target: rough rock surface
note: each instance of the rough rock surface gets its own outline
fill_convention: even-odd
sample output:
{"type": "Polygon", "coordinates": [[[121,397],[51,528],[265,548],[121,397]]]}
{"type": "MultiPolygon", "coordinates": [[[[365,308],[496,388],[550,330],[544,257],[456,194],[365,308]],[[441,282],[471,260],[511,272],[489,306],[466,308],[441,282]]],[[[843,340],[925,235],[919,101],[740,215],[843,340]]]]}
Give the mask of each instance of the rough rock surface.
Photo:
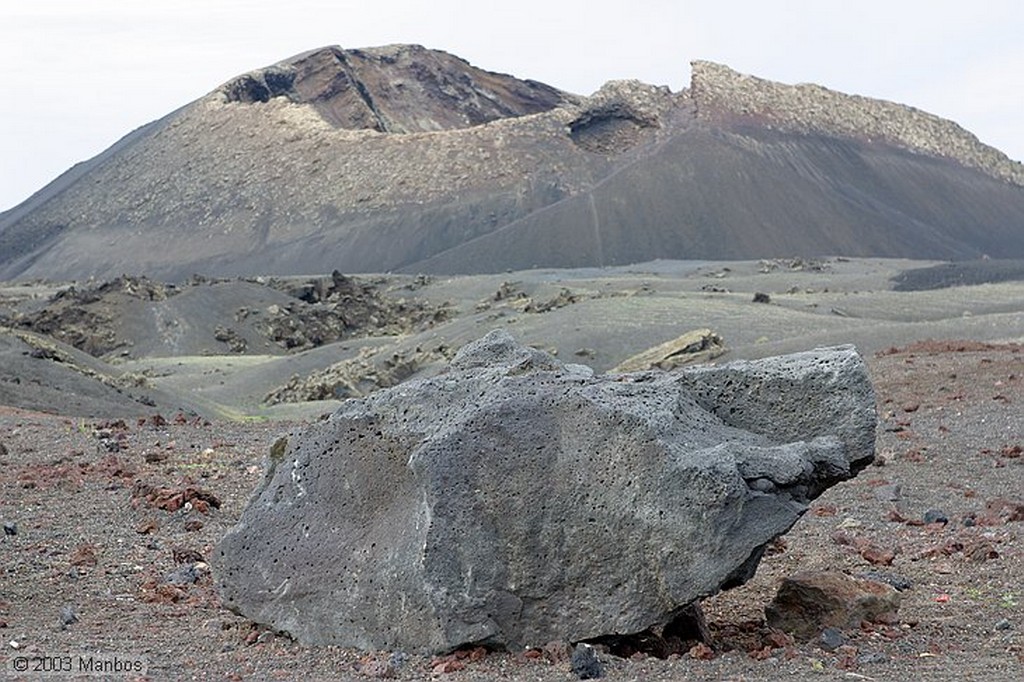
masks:
{"type": "Polygon", "coordinates": [[[850,477],[872,460],[876,419],[872,389],[861,359],[849,346],[718,368],[602,377],[516,343],[506,332],[496,331],[460,350],[445,373],[346,402],[335,414],[272,448],[264,480],[238,523],[220,543],[211,560],[225,606],[307,643],[442,652],[470,642],[513,647],[639,631],[670,619],[695,600],[751,578],[766,544],[788,530],[806,509],[808,501],[831,484],[850,477]]]}

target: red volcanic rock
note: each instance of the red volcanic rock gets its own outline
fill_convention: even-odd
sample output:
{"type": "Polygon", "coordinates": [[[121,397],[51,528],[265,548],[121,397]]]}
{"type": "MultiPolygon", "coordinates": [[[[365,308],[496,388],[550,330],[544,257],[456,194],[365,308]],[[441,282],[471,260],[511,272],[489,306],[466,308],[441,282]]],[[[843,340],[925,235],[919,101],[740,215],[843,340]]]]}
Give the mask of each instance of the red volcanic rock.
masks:
{"type": "Polygon", "coordinates": [[[862,621],[889,623],[894,622],[900,603],[900,596],[894,588],[886,584],[831,571],[798,573],[784,580],[772,602],[765,609],[769,626],[791,634],[799,640],[808,641],[828,627],[843,629],[856,628],[862,621]]]}

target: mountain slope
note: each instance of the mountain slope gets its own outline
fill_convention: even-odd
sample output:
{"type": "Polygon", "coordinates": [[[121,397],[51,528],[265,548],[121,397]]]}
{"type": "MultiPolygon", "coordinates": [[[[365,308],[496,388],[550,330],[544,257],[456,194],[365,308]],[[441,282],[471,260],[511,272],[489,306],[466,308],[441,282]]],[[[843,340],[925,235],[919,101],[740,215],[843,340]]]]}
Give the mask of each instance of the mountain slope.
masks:
{"type": "Polygon", "coordinates": [[[209,95],[146,127],[46,187],[24,204],[0,216],[0,278],[110,276],[129,271],[175,280],[193,274],[306,274],[331,271],[492,272],[538,265],[563,267],[619,264],[660,258],[705,259],[838,255],[953,259],[983,256],[1024,257],[1024,170],[953,123],[901,105],[836,93],[817,86],[775,84],[705,62],[694,62],[691,88],[678,93],[632,81],[611,82],[590,97],[579,97],[538,83],[483,71],[451,55],[414,46],[361,49],[322,48],[234,79],[209,95]]]}

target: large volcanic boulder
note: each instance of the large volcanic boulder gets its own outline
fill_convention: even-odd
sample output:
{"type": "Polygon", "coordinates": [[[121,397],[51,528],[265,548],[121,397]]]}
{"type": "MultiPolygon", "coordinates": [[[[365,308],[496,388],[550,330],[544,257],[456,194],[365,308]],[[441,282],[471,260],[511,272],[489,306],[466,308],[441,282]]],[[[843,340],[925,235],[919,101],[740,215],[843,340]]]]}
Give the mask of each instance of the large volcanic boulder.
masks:
{"type": "Polygon", "coordinates": [[[823,349],[773,359],[681,371],[602,376],[517,344],[504,332],[494,332],[461,350],[445,373],[346,402],[335,414],[272,448],[265,478],[235,528],[222,541],[212,557],[220,592],[227,607],[306,643],[437,652],[476,642],[509,647],[637,632],[672,619],[686,604],[751,578],[766,544],[788,530],[824,488],[852,476],[873,459],[875,420],[873,393],[863,362],[852,347],[823,349]]]}

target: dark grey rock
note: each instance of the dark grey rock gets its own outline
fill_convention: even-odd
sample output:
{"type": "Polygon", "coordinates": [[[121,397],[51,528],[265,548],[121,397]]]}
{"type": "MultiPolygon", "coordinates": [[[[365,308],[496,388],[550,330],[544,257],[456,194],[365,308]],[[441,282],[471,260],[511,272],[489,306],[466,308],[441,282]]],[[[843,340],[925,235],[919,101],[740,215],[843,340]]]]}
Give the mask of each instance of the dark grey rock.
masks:
{"type": "Polygon", "coordinates": [[[839,629],[834,627],[828,627],[823,630],[819,638],[819,646],[826,651],[833,651],[846,643],[847,639],[839,629]]]}
{"type": "Polygon", "coordinates": [[[195,563],[181,564],[173,571],[165,576],[164,582],[174,585],[187,585],[195,583],[201,578],[202,573],[197,567],[195,563]]]}
{"type": "Polygon", "coordinates": [[[579,643],[573,650],[571,657],[571,668],[574,674],[580,679],[595,679],[600,678],[603,674],[603,670],[594,647],[585,643],[579,643]]]}
{"type": "Polygon", "coordinates": [[[927,524],[937,523],[948,524],[949,519],[945,512],[937,509],[928,509],[923,516],[924,523],[927,524]]]}
{"type": "Polygon", "coordinates": [[[64,629],[75,623],[79,620],[76,612],[73,606],[65,605],[60,609],[59,619],[61,624],[61,628],[64,629]]]}
{"type": "Polygon", "coordinates": [[[858,574],[857,577],[878,582],[887,584],[899,591],[904,591],[911,588],[913,585],[912,581],[904,576],[876,571],[866,571],[858,574]]]}
{"type": "Polygon", "coordinates": [[[239,520],[210,558],[224,605],[304,643],[423,652],[447,651],[468,643],[516,647],[637,632],[670,621],[682,606],[751,578],[767,544],[788,530],[806,509],[809,501],[835,482],[849,478],[873,460],[875,422],[874,397],[863,363],[852,347],[818,350],[784,357],[666,373],[601,376],[519,344],[504,332],[494,332],[462,349],[444,373],[345,402],[330,418],[307,427],[269,455],[265,477],[239,520]]]}
{"type": "Polygon", "coordinates": [[[1013,627],[1012,623],[1007,619],[1003,618],[996,622],[993,628],[998,631],[1006,631],[1012,629],[1013,627]]]}
{"type": "Polygon", "coordinates": [[[4,536],[15,536],[18,532],[18,528],[16,523],[12,522],[4,522],[3,525],[4,536]]]}

